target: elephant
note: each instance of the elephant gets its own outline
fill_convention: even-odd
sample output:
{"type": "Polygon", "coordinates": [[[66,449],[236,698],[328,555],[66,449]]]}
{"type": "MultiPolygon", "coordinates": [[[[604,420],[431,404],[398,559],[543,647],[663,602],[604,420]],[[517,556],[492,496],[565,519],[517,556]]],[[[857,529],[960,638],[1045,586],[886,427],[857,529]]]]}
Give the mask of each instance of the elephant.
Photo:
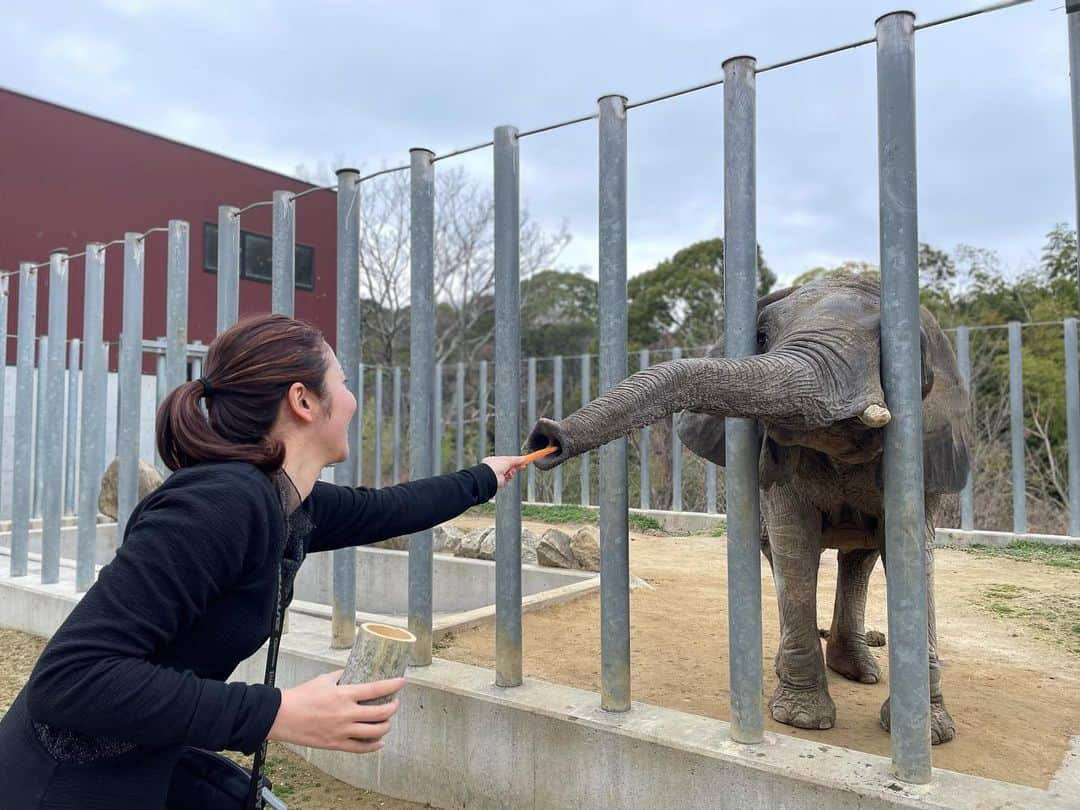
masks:
{"type": "MultiPolygon", "coordinates": [[[[672,360],[637,372],[560,422],[540,418],[524,444],[529,451],[555,445],[558,451],[536,463],[543,470],[674,414],[679,438],[692,452],[723,466],[725,417],[754,419],[760,441],[759,476],[763,552],[771,565],[780,615],[780,642],[774,663],[779,683],[768,705],[775,721],[802,728],[827,729],[835,725],[836,708],[828,692],[825,665],[846,678],[865,683],[877,683],[882,674],[866,643],[864,612],[869,577],[879,555],[889,575],[885,552],[882,462],[884,429],[891,419],[882,388],[880,336],[880,281],[875,274],[840,273],[766,295],[757,301],[757,353],[743,358],[726,358],[722,341],[703,358],[672,360]],[[817,626],[816,589],[820,555],[825,548],[838,549],[838,577],[833,618],[824,656],[817,626]]],[[[939,744],[955,737],[955,726],[943,700],[935,625],[933,555],[935,522],[946,494],[961,491],[969,475],[969,402],[951,346],[934,316],[922,307],[920,333],[929,667],[932,743],[939,744]]],[[[889,730],[889,699],[879,712],[882,726],[889,730]]]]}

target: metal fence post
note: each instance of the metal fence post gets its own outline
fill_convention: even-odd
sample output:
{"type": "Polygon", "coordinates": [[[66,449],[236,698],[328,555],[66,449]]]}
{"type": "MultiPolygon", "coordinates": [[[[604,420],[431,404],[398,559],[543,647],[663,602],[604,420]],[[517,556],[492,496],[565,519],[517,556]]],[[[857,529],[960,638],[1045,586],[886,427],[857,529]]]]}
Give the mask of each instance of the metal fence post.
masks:
{"type": "Polygon", "coordinates": [[[392,454],[393,458],[392,465],[392,484],[400,483],[401,441],[401,414],[402,380],[400,367],[393,367],[392,435],[392,454]]]}
{"type": "Polygon", "coordinates": [[[79,386],[80,340],[74,337],[69,343],[67,366],[67,402],[65,423],[66,429],[66,436],[63,514],[73,514],[75,509],[76,476],[77,472],[76,457],[77,439],[80,421],[78,412],[79,386]]]}
{"type": "MultiPolygon", "coordinates": [[[[676,430],[676,415],[672,414],[671,423],[671,446],[672,458],[671,462],[672,488],[671,510],[677,512],[683,510],[682,493],[682,444],[676,430]]],[[[672,361],[682,360],[683,353],[681,348],[672,348],[672,361]]]]}
{"type": "Polygon", "coordinates": [[[118,381],[119,423],[117,443],[119,462],[117,500],[117,543],[122,542],[128,519],[138,499],[139,444],[141,419],[141,388],[145,243],[140,233],[125,233],[125,239],[121,342],[118,381]]]}
{"type": "MultiPolygon", "coordinates": [[[[971,384],[970,361],[970,340],[968,327],[960,325],[957,329],[957,360],[962,382],[969,395],[969,406],[973,406],[974,392],[971,384]]],[[[961,529],[969,531],[974,529],[974,507],[973,492],[974,468],[972,467],[960,496],[961,514],[961,529]]]]}
{"type": "MultiPolygon", "coordinates": [[[[527,363],[527,418],[530,431],[536,423],[537,419],[537,362],[535,357],[529,357],[527,363]]],[[[531,503],[536,502],[536,476],[534,465],[529,465],[527,483],[527,500],[531,503]]]]}
{"type": "Polygon", "coordinates": [[[354,456],[350,461],[353,465],[353,470],[355,477],[355,486],[361,486],[364,481],[364,435],[363,431],[365,403],[365,364],[361,362],[357,366],[357,370],[353,392],[357,400],[357,408],[355,416],[355,420],[357,427],[355,445],[349,445],[355,447],[354,456]]]}
{"type": "Polygon", "coordinates": [[[167,295],[165,369],[165,388],[166,394],[187,381],[188,319],[189,223],[179,220],[169,220],[168,228],[167,295]]]}
{"type": "Polygon", "coordinates": [[[715,463],[706,460],[706,511],[711,514],[717,513],[717,468],[715,463]]]}
{"type": "Polygon", "coordinates": [[[899,11],[876,20],[878,101],[882,375],[885,397],[893,418],[884,430],[884,499],[888,580],[887,595],[889,648],[892,768],[898,780],[925,784],[931,779],[928,637],[926,530],[924,521],[920,349],[920,319],[917,254],[917,170],[916,163],[914,14],[899,11]]]}
{"type": "MultiPolygon", "coordinates": [[[[521,440],[521,366],[519,231],[519,147],[516,127],[500,126],[494,130],[494,250],[495,272],[495,452],[499,455],[517,455],[521,440]]],[[[521,498],[520,477],[514,477],[498,494],[496,504],[496,686],[511,687],[522,685],[521,554],[521,498]]],[[[459,392],[463,372],[459,365],[459,392]]]]}
{"type": "Polygon", "coordinates": [[[67,325],[69,260],[66,251],[53,251],[50,255],[48,309],[49,346],[47,372],[48,376],[45,420],[44,471],[46,484],[42,498],[42,558],[41,579],[42,585],[59,582],[61,526],[63,503],[63,453],[65,393],[65,364],[67,325]]]}
{"type": "Polygon", "coordinates": [[[488,366],[487,361],[481,361],[479,369],[478,408],[478,457],[482,459],[488,455],[488,366]]]}
{"type": "MultiPolygon", "coordinates": [[[[725,425],[725,451],[728,528],[727,560],[731,723],[732,740],[743,743],[758,743],[763,740],[761,587],[760,582],[760,539],[757,430],[753,419],[727,419],[725,425]]],[[[724,61],[724,194],[725,337],[727,357],[752,356],[756,350],[756,290],[758,277],[756,223],[756,60],[745,55],[724,61]]]]}
{"type": "Polygon", "coordinates": [[[1069,534],[1074,537],[1080,536],[1080,365],[1078,359],[1077,318],[1068,318],[1064,323],[1065,357],[1065,379],[1068,459],[1069,501],[1069,534]]]}
{"type": "Polygon", "coordinates": [[[222,205],[218,209],[217,282],[217,334],[221,334],[238,320],[240,265],[240,226],[239,209],[233,206],[222,205]]]}
{"type": "Polygon", "coordinates": [[[95,580],[97,548],[97,523],[101,468],[104,457],[104,435],[106,420],[105,352],[102,342],[103,329],[105,251],[98,243],[86,247],[83,322],[84,351],[82,361],[83,379],[80,418],[78,525],[76,560],[76,592],[85,592],[95,580]]]}
{"type": "MultiPolygon", "coordinates": [[[[1080,0],[1067,0],[1066,8],[1069,48],[1069,64],[1074,166],[1074,182],[1075,198],[1078,221],[1078,233],[1080,233],[1080,0]]],[[[1080,253],[1077,257],[1077,296],[1080,303],[1080,253]]]]}
{"type": "Polygon", "coordinates": [[[435,367],[433,402],[433,444],[432,475],[439,475],[442,470],[443,422],[443,363],[437,363],[435,367]]]}
{"type": "Polygon", "coordinates": [[[290,317],[294,316],[295,287],[295,196],[292,191],[274,191],[272,197],[272,240],[271,257],[272,279],[272,311],[290,317]]]}
{"type": "Polygon", "coordinates": [[[382,465],[383,461],[382,454],[383,390],[383,370],[381,366],[375,366],[373,414],[373,431],[374,455],[373,486],[377,488],[382,486],[382,465]]]}
{"type": "Polygon", "coordinates": [[[15,416],[13,458],[12,505],[12,528],[10,570],[11,576],[25,576],[28,572],[29,532],[33,493],[33,478],[28,474],[33,464],[34,406],[34,356],[36,345],[36,322],[38,271],[32,263],[21,263],[19,269],[15,416]]]}
{"type": "MultiPolygon", "coordinates": [[[[3,457],[4,435],[4,424],[8,349],[9,337],[8,325],[9,321],[9,293],[10,275],[5,275],[0,278],[0,324],[3,330],[0,334],[3,340],[2,348],[0,348],[0,461],[3,457]]],[[[2,477],[2,465],[0,465],[0,493],[2,493],[3,486],[2,477]]]]}
{"type": "Polygon", "coordinates": [[[43,335],[38,340],[36,408],[35,415],[34,452],[33,474],[34,478],[33,516],[39,519],[42,515],[42,505],[44,486],[45,464],[45,421],[47,410],[48,384],[48,335],[43,335]]]}
{"type": "MultiPolygon", "coordinates": [[[[361,327],[359,320],[359,248],[360,242],[359,173],[353,169],[342,169],[337,172],[338,188],[336,207],[337,274],[336,351],[339,362],[349,379],[349,387],[354,396],[358,395],[359,376],[352,376],[360,363],[361,327]]],[[[350,547],[333,551],[333,590],[331,648],[350,648],[355,637],[356,585],[355,549],[350,547]]],[[[359,440],[359,417],[355,415],[348,428],[348,444],[355,456],[334,467],[334,482],[339,485],[356,486],[359,480],[360,457],[359,440]]]]}
{"type": "MultiPolygon", "coordinates": [[[[433,468],[433,447],[429,438],[433,435],[432,403],[435,378],[434,349],[434,153],[427,149],[415,148],[410,151],[411,166],[410,193],[410,252],[411,270],[410,327],[410,477],[415,480],[431,475],[433,468]]],[[[432,531],[427,530],[411,535],[409,541],[409,629],[417,638],[411,653],[411,663],[417,666],[430,665],[432,645],[432,574],[433,568],[432,531]]]]}
{"type": "MultiPolygon", "coordinates": [[[[554,400],[553,404],[554,420],[561,421],[563,414],[563,356],[554,356],[553,361],[553,392],[554,400]]],[[[560,466],[555,468],[553,478],[553,503],[562,504],[563,486],[563,468],[560,466]]]]}
{"type": "MultiPolygon", "coordinates": [[[[155,414],[160,407],[168,391],[167,380],[167,358],[165,352],[155,351],[154,355],[155,365],[155,403],[154,408],[155,414]]],[[[159,471],[164,472],[165,468],[161,459],[155,440],[154,447],[154,464],[159,471]]],[[[163,342],[160,337],[157,342],[163,342]]]]}
{"type": "Polygon", "coordinates": [[[455,385],[456,434],[455,439],[455,469],[460,470],[464,465],[464,434],[465,430],[464,415],[464,385],[465,367],[463,362],[458,362],[455,385]]]}
{"type": "MultiPolygon", "coordinates": [[[[586,452],[580,455],[580,501],[583,506],[588,506],[590,502],[590,454],[586,452]]],[[[581,355],[581,406],[583,407],[591,401],[591,357],[587,353],[581,355]]]]}
{"type": "MultiPolygon", "coordinates": [[[[627,377],[628,317],[627,312],[627,125],[626,97],[608,94],[598,100],[599,190],[598,228],[599,238],[599,305],[600,339],[598,393],[602,395],[627,377]]],[[[601,646],[601,708],[608,711],[628,711],[631,704],[630,661],[628,494],[627,441],[624,436],[600,448],[601,646]]]]}
{"type": "MultiPolygon", "coordinates": [[[[640,508],[644,510],[650,509],[651,491],[649,460],[649,450],[651,431],[650,425],[640,429],[639,473],[640,481],[640,508]]],[[[649,349],[641,349],[639,353],[639,370],[644,370],[651,365],[649,349]]]]}
{"type": "Polygon", "coordinates": [[[1020,534],[1027,532],[1025,450],[1023,388],[1023,362],[1021,326],[1019,322],[1013,321],[1008,324],[1010,413],[1010,427],[1012,476],[1013,532],[1020,534]]]}

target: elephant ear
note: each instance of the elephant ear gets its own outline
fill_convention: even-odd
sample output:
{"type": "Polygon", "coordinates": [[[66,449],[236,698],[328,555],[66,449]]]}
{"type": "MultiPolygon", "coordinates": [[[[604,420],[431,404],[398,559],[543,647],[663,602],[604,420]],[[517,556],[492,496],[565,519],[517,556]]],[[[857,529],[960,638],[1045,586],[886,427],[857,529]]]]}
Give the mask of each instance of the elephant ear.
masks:
{"type": "Polygon", "coordinates": [[[967,482],[970,466],[969,446],[970,424],[968,394],[961,380],[956,359],[950,344],[933,315],[925,307],[922,311],[923,335],[923,385],[930,388],[923,401],[923,440],[924,486],[926,492],[939,494],[960,492],[967,482]]]}
{"type": "MultiPolygon", "coordinates": [[[[699,456],[720,466],[725,465],[725,418],[711,414],[706,414],[689,411],[683,411],[675,415],[675,427],[682,444],[699,456]]],[[[773,292],[759,299],[757,303],[758,314],[767,306],[789,295],[796,288],[788,287],[773,292]]],[[[724,357],[726,353],[722,323],[720,337],[707,353],[708,357],[724,357]]],[[[763,434],[759,427],[759,435],[763,434]]]]}

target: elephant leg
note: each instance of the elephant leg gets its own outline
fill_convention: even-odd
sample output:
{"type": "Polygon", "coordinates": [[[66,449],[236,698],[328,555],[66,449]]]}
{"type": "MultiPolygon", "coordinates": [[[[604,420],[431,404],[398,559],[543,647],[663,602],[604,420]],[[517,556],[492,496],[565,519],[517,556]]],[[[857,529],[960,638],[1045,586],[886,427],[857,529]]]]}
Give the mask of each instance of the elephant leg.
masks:
{"type": "Polygon", "coordinates": [[[835,706],[828,692],[816,614],[816,589],[821,550],[821,515],[819,510],[788,488],[776,486],[767,492],[761,503],[768,527],[769,545],[774,581],[778,600],[781,638],[777,664],[778,685],[769,705],[772,716],[777,722],[808,729],[829,729],[835,724],[835,706]]]}
{"type": "Polygon", "coordinates": [[[880,553],[875,549],[861,549],[838,553],[838,576],[832,624],[826,648],[826,661],[829,668],[849,679],[868,684],[878,683],[881,678],[881,669],[867,646],[864,618],[869,579],[880,553]]]}
{"type": "MultiPolygon", "coordinates": [[[[924,546],[926,558],[929,674],[931,735],[932,744],[936,745],[952,740],[956,733],[955,724],[945,705],[941,685],[941,668],[937,650],[935,599],[934,544],[934,522],[933,517],[935,510],[928,499],[926,510],[927,524],[924,546]]],[[[881,707],[880,716],[881,725],[887,732],[890,728],[890,702],[888,698],[881,707]]],[[[882,560],[888,577],[887,558],[882,550],[882,560]]]]}

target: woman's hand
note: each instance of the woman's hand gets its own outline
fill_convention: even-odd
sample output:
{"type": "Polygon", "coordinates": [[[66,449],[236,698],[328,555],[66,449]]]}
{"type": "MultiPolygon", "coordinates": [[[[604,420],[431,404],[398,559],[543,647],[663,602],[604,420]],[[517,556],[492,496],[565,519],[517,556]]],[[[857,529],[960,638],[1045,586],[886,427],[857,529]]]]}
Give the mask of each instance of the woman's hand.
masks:
{"type": "Polygon", "coordinates": [[[397,699],[385,704],[361,706],[359,702],[394,694],[405,685],[404,678],[352,685],[337,685],[343,669],[317,677],[295,687],[281,690],[281,705],[269,733],[269,739],[324,749],[339,750],[355,753],[371,753],[385,746],[381,739],[390,729],[389,720],[400,706],[397,699]]]}
{"type": "Polygon", "coordinates": [[[524,466],[522,462],[523,456],[494,456],[482,459],[481,463],[485,464],[494,471],[498,482],[498,490],[511,480],[518,470],[524,466]]]}

